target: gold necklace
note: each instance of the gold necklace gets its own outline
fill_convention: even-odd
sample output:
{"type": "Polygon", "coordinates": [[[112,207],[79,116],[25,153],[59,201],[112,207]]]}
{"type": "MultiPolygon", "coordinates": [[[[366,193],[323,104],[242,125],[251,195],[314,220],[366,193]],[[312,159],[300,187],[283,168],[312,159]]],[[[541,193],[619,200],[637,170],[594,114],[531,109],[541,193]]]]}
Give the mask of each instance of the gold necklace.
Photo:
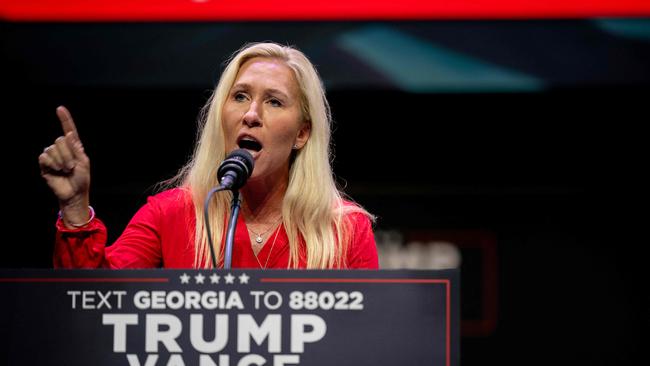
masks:
{"type": "Polygon", "coordinates": [[[255,242],[259,244],[262,244],[263,240],[263,236],[267,233],[272,229],[276,227],[276,226],[282,219],[281,215],[280,218],[266,230],[265,231],[261,233],[257,233],[251,229],[247,227],[248,230],[256,236],[255,238],[255,242]]]}
{"type": "Polygon", "coordinates": [[[271,248],[267,257],[267,259],[264,266],[263,267],[261,263],[259,260],[258,256],[254,254],[255,257],[258,263],[262,269],[266,269],[271,255],[276,241],[278,235],[280,230],[278,229],[275,234],[274,239],[272,243],[271,248]]]}

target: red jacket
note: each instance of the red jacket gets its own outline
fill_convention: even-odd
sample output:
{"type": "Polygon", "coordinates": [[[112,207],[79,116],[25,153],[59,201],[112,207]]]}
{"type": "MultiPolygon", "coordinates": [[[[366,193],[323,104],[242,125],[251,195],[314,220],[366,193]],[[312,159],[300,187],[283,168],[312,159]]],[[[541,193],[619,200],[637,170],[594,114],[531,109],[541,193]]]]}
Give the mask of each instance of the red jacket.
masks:
{"type": "MultiPolygon", "coordinates": [[[[77,229],[68,229],[60,218],[56,224],[57,229],[54,256],[54,268],[61,268],[175,268],[193,268],[195,245],[194,241],[195,223],[194,205],[187,191],[176,188],[149,197],[147,202],[134,216],[122,234],[114,244],[106,247],[107,231],[105,225],[96,217],[85,227],[77,229]]],[[[270,268],[287,269],[289,260],[289,245],[287,235],[282,224],[271,234],[256,258],[253,251],[243,215],[239,215],[233,245],[232,268],[270,268]]],[[[351,214],[353,225],[352,239],[347,252],[347,268],[378,269],[378,260],[376,246],[369,219],[364,214],[351,214]]],[[[299,261],[300,268],[307,267],[304,258],[299,261]]]]}

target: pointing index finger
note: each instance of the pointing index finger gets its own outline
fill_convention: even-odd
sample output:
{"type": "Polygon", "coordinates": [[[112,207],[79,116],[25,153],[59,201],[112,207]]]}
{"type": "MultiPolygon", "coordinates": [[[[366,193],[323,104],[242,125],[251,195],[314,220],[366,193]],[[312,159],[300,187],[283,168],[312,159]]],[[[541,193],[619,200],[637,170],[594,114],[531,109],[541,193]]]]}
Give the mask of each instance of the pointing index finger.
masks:
{"type": "Polygon", "coordinates": [[[67,108],[63,106],[59,106],[56,110],[57,115],[61,122],[64,134],[66,135],[70,132],[74,132],[74,134],[78,136],[75,124],[71,115],[67,108]]]}

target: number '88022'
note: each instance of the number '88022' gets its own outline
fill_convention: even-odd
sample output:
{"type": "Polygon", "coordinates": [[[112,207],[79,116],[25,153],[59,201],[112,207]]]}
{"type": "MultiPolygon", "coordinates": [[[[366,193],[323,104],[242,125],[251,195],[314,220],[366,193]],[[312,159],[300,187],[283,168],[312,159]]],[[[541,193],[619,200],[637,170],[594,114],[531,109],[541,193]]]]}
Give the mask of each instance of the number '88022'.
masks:
{"type": "Polygon", "coordinates": [[[289,305],[291,309],[298,310],[314,310],[318,309],[325,310],[363,310],[363,294],[358,291],[349,292],[343,291],[332,292],[328,291],[317,292],[315,291],[293,291],[290,295],[289,305]]]}

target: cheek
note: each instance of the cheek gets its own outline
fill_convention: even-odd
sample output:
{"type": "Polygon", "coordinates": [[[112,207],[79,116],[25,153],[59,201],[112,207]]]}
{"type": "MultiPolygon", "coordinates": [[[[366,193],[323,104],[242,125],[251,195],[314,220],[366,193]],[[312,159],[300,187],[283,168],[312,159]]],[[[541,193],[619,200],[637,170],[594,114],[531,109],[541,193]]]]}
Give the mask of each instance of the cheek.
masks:
{"type": "Polygon", "coordinates": [[[236,110],[226,104],[223,109],[222,114],[222,123],[224,132],[227,137],[233,134],[238,120],[236,116],[237,115],[236,110]]]}
{"type": "Polygon", "coordinates": [[[284,145],[289,144],[287,145],[292,146],[301,126],[300,113],[297,111],[292,111],[283,117],[277,125],[279,127],[277,130],[277,140],[284,145]]]}
{"type": "Polygon", "coordinates": [[[275,135],[274,141],[274,145],[278,148],[284,152],[284,150],[290,151],[292,146],[293,146],[294,142],[297,132],[294,128],[289,128],[288,127],[277,131],[275,135]]]}

